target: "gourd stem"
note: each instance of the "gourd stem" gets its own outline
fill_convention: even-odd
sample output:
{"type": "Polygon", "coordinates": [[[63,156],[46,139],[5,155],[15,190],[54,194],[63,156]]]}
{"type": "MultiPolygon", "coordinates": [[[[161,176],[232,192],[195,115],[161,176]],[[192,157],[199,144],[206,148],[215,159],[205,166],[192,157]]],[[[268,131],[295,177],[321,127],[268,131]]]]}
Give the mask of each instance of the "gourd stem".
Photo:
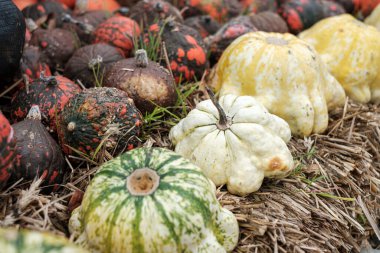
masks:
{"type": "Polygon", "coordinates": [[[212,92],[210,88],[206,86],[207,87],[205,87],[210,98],[212,102],[217,109],[219,114],[219,118],[218,127],[219,128],[222,130],[229,128],[229,122],[226,114],[220,105],[216,98],[214,93],[212,92]]]}
{"type": "Polygon", "coordinates": [[[43,70],[40,74],[40,80],[44,83],[48,85],[57,85],[58,83],[55,76],[52,76],[46,77],[43,70]]]}
{"type": "Polygon", "coordinates": [[[137,196],[144,196],[149,195],[155,192],[159,185],[160,181],[160,177],[155,170],[153,170],[149,168],[141,168],[133,171],[127,178],[126,183],[126,187],[127,189],[132,195],[137,196]]]}
{"type": "Polygon", "coordinates": [[[137,67],[146,68],[148,65],[148,60],[147,53],[144,49],[140,49],[135,52],[135,57],[136,65],[137,67]]]}
{"type": "Polygon", "coordinates": [[[41,112],[38,105],[33,105],[30,109],[26,117],[28,119],[36,120],[41,121],[42,118],[41,113],[41,112]]]}
{"type": "Polygon", "coordinates": [[[76,123],[74,122],[69,122],[67,126],[67,130],[70,132],[73,132],[74,131],[76,127],[76,123]]]}

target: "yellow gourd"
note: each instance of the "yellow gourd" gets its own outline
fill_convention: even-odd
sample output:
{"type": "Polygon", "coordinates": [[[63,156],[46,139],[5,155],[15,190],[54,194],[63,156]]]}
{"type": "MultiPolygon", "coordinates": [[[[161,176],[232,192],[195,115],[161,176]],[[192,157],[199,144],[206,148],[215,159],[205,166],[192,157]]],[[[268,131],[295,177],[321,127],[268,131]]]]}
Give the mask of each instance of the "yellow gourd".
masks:
{"type": "Polygon", "coordinates": [[[260,102],[272,113],[287,121],[293,134],[300,136],[307,136],[313,133],[322,133],[328,126],[328,110],[344,104],[345,94],[343,89],[333,76],[328,73],[327,69],[314,49],[307,43],[290,34],[285,34],[258,32],[254,32],[243,35],[233,42],[224,52],[217,66],[210,85],[220,91],[221,96],[227,94],[254,96],[260,102]]]}
{"type": "Polygon", "coordinates": [[[380,32],[374,27],[367,25],[347,13],[342,15],[333,17],[322,20],[309,29],[301,33],[299,37],[314,46],[327,66],[329,70],[342,85],[348,96],[357,101],[363,103],[369,102],[371,100],[375,102],[380,102],[380,96],[376,94],[380,92],[380,32]]]}
{"type": "Polygon", "coordinates": [[[370,16],[367,17],[364,22],[368,25],[370,25],[375,26],[380,32],[380,3],[373,11],[370,16]]]}

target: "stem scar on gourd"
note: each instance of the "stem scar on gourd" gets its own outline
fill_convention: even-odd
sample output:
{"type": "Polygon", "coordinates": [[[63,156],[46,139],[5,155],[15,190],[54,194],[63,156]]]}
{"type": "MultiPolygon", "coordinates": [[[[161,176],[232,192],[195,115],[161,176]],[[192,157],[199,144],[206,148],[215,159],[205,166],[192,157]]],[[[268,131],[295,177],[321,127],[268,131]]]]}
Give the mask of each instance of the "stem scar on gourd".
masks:
{"type": "Polygon", "coordinates": [[[153,170],[149,168],[142,168],[140,169],[136,169],[132,174],[127,177],[126,182],[126,186],[128,190],[132,195],[139,196],[144,196],[149,195],[155,192],[159,185],[160,178],[156,171],[153,170]]]}
{"type": "Polygon", "coordinates": [[[232,124],[231,120],[226,114],[220,105],[216,98],[214,93],[212,92],[210,88],[206,86],[206,90],[212,102],[217,109],[219,114],[219,120],[216,124],[217,128],[222,131],[229,129],[232,124]]]}

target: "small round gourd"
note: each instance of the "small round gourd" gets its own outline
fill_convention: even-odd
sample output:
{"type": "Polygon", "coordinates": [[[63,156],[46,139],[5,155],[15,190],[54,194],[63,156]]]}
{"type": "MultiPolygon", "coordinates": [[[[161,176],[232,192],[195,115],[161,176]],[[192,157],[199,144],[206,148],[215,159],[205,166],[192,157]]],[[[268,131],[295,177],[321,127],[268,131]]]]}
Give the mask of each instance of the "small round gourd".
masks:
{"type": "Polygon", "coordinates": [[[220,91],[220,95],[230,94],[241,95],[252,95],[271,112],[287,121],[294,135],[307,136],[313,133],[322,133],[328,127],[328,110],[344,105],[345,99],[345,94],[343,89],[333,76],[329,74],[326,67],[312,46],[290,34],[285,34],[258,32],[244,34],[236,40],[226,49],[217,65],[214,77],[211,82],[216,89],[220,91]]]}
{"type": "Polygon", "coordinates": [[[140,29],[138,24],[133,20],[129,18],[122,16],[113,16],[108,19],[100,24],[98,26],[94,32],[95,37],[93,43],[107,43],[120,49],[124,52],[125,56],[128,57],[133,49],[134,37],[138,37],[140,34],[140,29]]]}
{"type": "MultiPolygon", "coordinates": [[[[164,22],[160,22],[149,27],[149,31],[146,35],[146,43],[151,43],[150,39],[159,36],[161,40],[165,43],[166,50],[170,66],[169,66],[177,83],[188,82],[201,79],[205,70],[207,69],[208,65],[207,54],[207,50],[202,38],[198,32],[192,28],[181,24],[171,20],[164,22]]],[[[160,65],[167,66],[167,62],[162,60],[160,65]]]]}
{"type": "Polygon", "coordinates": [[[124,59],[122,52],[118,49],[110,45],[102,43],[85,46],[77,50],[69,60],[66,65],[64,72],[64,75],[73,80],[79,79],[87,88],[90,87],[101,86],[105,74],[107,69],[109,68],[111,64],[120,60],[124,59]]]}
{"type": "Polygon", "coordinates": [[[12,175],[12,181],[16,181],[22,178],[25,180],[33,180],[40,177],[43,181],[44,191],[56,190],[63,181],[66,163],[61,150],[59,146],[56,142],[50,135],[41,122],[41,113],[38,106],[32,106],[25,120],[12,125],[15,133],[16,143],[16,151],[17,155],[20,160],[20,164],[12,175]]]}
{"type": "Polygon", "coordinates": [[[166,107],[174,105],[177,100],[177,94],[175,88],[175,82],[169,71],[155,62],[148,60],[146,50],[137,50],[135,53],[135,58],[124,59],[111,65],[104,78],[104,85],[110,87],[114,87],[125,91],[133,100],[137,107],[143,114],[146,112],[152,112],[157,106],[166,107]]]}
{"type": "Polygon", "coordinates": [[[42,121],[52,132],[56,132],[57,125],[56,120],[57,116],[65,106],[69,99],[81,91],[81,87],[70,80],[62,76],[45,76],[42,74],[39,79],[35,79],[33,83],[29,86],[24,86],[16,93],[12,99],[11,115],[13,122],[17,122],[23,120],[33,105],[38,105],[42,115],[42,121]]]}
{"type": "Polygon", "coordinates": [[[129,98],[126,92],[115,88],[103,87],[98,88],[91,88],[84,90],[70,99],[58,117],[58,137],[63,150],[67,154],[74,154],[78,151],[84,154],[89,155],[93,158],[97,155],[98,148],[102,148],[115,155],[122,152],[135,148],[139,142],[138,136],[142,125],[142,118],[141,114],[135,106],[133,100],[129,98]]]}
{"type": "Polygon", "coordinates": [[[24,229],[18,230],[15,228],[7,228],[3,227],[5,228],[0,228],[0,247],[2,252],[11,253],[78,253],[89,253],[88,251],[77,246],[72,243],[67,239],[61,236],[50,234],[46,232],[40,232],[24,229]]]}
{"type": "Polygon", "coordinates": [[[18,166],[18,161],[15,150],[16,144],[16,140],[14,136],[14,131],[12,127],[6,117],[5,117],[0,110],[0,190],[6,185],[14,170],[13,168],[18,166]]]}
{"type": "Polygon", "coordinates": [[[243,196],[258,190],[263,182],[264,177],[285,177],[293,168],[293,161],[292,156],[286,145],[291,136],[289,125],[282,119],[269,113],[254,97],[246,96],[225,95],[221,97],[218,103],[215,98],[201,102],[183,119],[171,129],[169,137],[175,146],[175,151],[191,161],[202,169],[206,175],[218,186],[226,184],[230,193],[243,196]]]}
{"type": "Polygon", "coordinates": [[[321,57],[334,77],[341,83],[349,97],[359,102],[364,103],[371,101],[378,103],[380,102],[380,31],[373,27],[367,25],[348,14],[345,14],[328,18],[319,22],[311,28],[298,36],[313,46],[321,57]]]}
{"type": "Polygon", "coordinates": [[[128,152],[102,165],[92,180],[85,193],[81,206],[74,210],[69,222],[69,230],[76,243],[84,246],[93,252],[132,253],[164,252],[168,253],[185,252],[216,252],[220,253],[232,251],[237,244],[239,232],[238,224],[233,214],[220,206],[215,196],[215,186],[202,172],[199,168],[172,151],[159,148],[140,148],[128,152]]]}

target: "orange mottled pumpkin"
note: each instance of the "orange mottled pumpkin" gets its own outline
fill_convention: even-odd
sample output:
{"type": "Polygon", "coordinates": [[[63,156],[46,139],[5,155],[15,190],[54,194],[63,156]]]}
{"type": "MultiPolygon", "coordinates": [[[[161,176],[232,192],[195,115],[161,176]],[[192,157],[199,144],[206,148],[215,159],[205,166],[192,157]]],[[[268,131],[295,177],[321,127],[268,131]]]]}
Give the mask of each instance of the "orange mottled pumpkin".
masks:
{"type": "Polygon", "coordinates": [[[140,35],[140,29],[137,23],[133,20],[129,18],[121,16],[113,16],[100,24],[94,32],[95,37],[94,39],[94,43],[107,43],[118,48],[122,50],[125,56],[129,56],[132,49],[133,49],[133,45],[134,37],[140,35]]]}

